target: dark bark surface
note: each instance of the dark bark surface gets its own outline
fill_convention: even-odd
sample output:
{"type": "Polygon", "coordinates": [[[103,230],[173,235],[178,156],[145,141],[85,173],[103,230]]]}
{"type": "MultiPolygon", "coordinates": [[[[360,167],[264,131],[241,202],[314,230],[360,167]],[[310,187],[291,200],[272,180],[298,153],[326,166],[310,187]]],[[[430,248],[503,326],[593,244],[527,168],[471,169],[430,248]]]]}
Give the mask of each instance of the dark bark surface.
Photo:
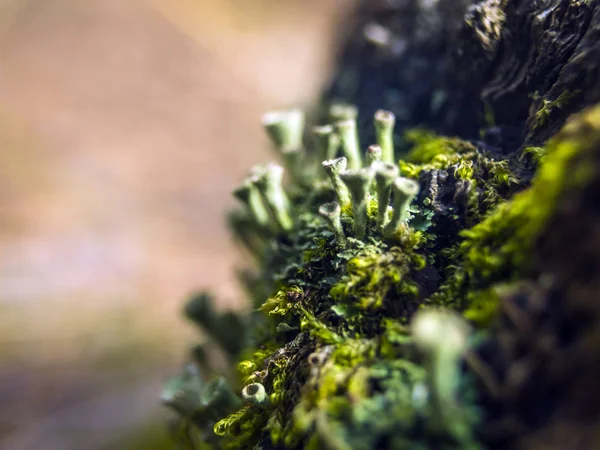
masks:
{"type": "Polygon", "coordinates": [[[488,0],[481,1],[457,0],[380,0],[366,2],[357,16],[355,29],[341,59],[340,70],[327,93],[327,98],[344,100],[358,104],[366,121],[377,108],[385,107],[396,113],[400,127],[423,125],[441,132],[470,139],[479,138],[481,131],[489,143],[511,152],[523,146],[540,145],[559,130],[568,116],[600,100],[600,86],[598,63],[600,59],[600,2],[593,0],[488,0]]]}

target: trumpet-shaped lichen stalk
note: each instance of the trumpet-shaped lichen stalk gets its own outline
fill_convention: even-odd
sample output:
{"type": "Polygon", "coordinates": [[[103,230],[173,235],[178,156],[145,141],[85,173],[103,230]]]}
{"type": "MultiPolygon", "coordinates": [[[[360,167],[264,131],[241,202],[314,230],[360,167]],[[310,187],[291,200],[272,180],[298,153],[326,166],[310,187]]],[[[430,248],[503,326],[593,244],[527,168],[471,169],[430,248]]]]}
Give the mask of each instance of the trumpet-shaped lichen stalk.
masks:
{"type": "Polygon", "coordinates": [[[394,181],[399,177],[399,169],[397,165],[381,162],[377,162],[372,165],[375,172],[375,181],[377,193],[378,205],[377,220],[376,224],[379,231],[383,230],[388,214],[388,208],[390,195],[394,181]]]}
{"type": "Polygon", "coordinates": [[[362,167],[360,147],[357,129],[357,124],[355,119],[347,119],[345,120],[336,122],[335,127],[336,131],[340,138],[342,151],[348,162],[348,169],[358,169],[362,167]]]}
{"type": "Polygon", "coordinates": [[[365,154],[365,166],[371,166],[382,159],[382,150],[380,146],[378,145],[372,145],[370,146],[369,146],[365,154]]]}
{"type": "Polygon", "coordinates": [[[244,387],[242,391],[242,396],[245,401],[249,403],[257,406],[264,407],[269,404],[269,400],[268,396],[264,387],[261,383],[253,383],[244,387]]]}
{"type": "Polygon", "coordinates": [[[393,212],[392,217],[384,229],[384,234],[387,236],[393,236],[400,224],[408,218],[410,204],[419,191],[419,184],[411,179],[400,177],[396,178],[392,184],[393,200],[393,212]]]}
{"type": "Polygon", "coordinates": [[[330,120],[333,122],[350,119],[356,120],[358,116],[358,108],[354,105],[349,104],[345,103],[335,103],[330,106],[328,111],[330,120]]]}
{"type": "Polygon", "coordinates": [[[298,180],[301,174],[302,165],[302,161],[304,157],[303,136],[305,123],[305,116],[303,111],[298,109],[284,111],[274,111],[264,114],[262,118],[262,122],[269,137],[281,153],[283,157],[285,167],[294,179],[298,180]]]}
{"type": "Polygon", "coordinates": [[[228,214],[228,226],[235,232],[235,238],[251,255],[259,260],[263,254],[266,243],[265,239],[271,231],[276,232],[276,229],[269,224],[269,228],[260,228],[248,212],[241,210],[234,210],[228,214]]]}
{"type": "Polygon", "coordinates": [[[382,161],[388,163],[394,163],[394,136],[395,116],[392,112],[384,110],[379,110],[375,113],[374,122],[375,127],[377,144],[382,148],[382,161]]]}
{"type": "Polygon", "coordinates": [[[350,203],[350,198],[348,190],[346,186],[342,181],[340,175],[347,167],[347,160],[345,157],[341,157],[331,160],[323,161],[322,165],[330,180],[336,194],[339,202],[342,207],[347,207],[350,203]]]}
{"type": "Polygon", "coordinates": [[[269,220],[269,215],[268,211],[264,205],[259,192],[252,180],[249,178],[244,180],[242,184],[233,191],[233,195],[245,205],[251,216],[254,221],[260,229],[264,229],[268,228],[269,220]]]}
{"type": "Polygon", "coordinates": [[[312,132],[315,144],[317,150],[317,154],[321,161],[334,159],[340,146],[340,141],[339,137],[335,132],[333,126],[329,125],[325,125],[323,126],[316,126],[312,128],[312,132]]]}
{"type": "Polygon", "coordinates": [[[289,174],[290,173],[292,177],[296,182],[300,182],[302,180],[304,165],[304,161],[305,153],[303,149],[293,148],[285,149],[281,151],[285,167],[289,174]]]}
{"type": "Polygon", "coordinates": [[[282,185],[282,180],[284,169],[276,164],[270,163],[255,171],[253,178],[263,200],[280,230],[287,231],[293,227],[293,220],[290,214],[289,207],[289,201],[282,185]]]}
{"type": "Polygon", "coordinates": [[[345,236],[342,225],[341,220],[341,208],[338,202],[331,202],[322,205],[319,209],[319,214],[325,218],[333,230],[336,242],[342,247],[345,243],[345,236]]]}
{"type": "Polygon", "coordinates": [[[354,223],[353,231],[357,239],[361,239],[365,237],[368,217],[367,210],[367,204],[369,189],[374,177],[374,172],[371,167],[354,170],[346,170],[340,174],[341,179],[347,186],[352,198],[352,207],[354,223]]]}
{"type": "Polygon", "coordinates": [[[282,151],[288,149],[303,149],[303,137],[305,121],[305,116],[303,111],[299,109],[293,109],[284,111],[273,111],[266,113],[262,116],[262,123],[266,131],[276,148],[282,151]]]}
{"type": "Polygon", "coordinates": [[[417,313],[411,324],[412,335],[416,345],[425,355],[428,368],[429,385],[432,395],[433,406],[432,410],[438,420],[435,425],[450,433],[463,442],[470,439],[470,428],[467,422],[463,411],[458,403],[457,388],[461,377],[460,370],[461,359],[467,347],[469,332],[468,326],[462,318],[448,311],[432,310],[425,310],[417,313]]]}

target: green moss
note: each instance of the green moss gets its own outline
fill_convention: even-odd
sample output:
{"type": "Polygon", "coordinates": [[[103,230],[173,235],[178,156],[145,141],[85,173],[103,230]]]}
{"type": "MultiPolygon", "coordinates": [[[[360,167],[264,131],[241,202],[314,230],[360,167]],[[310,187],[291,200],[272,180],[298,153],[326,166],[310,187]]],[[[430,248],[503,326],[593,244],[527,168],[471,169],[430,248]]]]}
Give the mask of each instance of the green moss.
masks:
{"type": "MultiPolygon", "coordinates": [[[[461,139],[439,136],[431,131],[419,128],[415,128],[405,132],[404,140],[412,148],[404,161],[400,161],[399,165],[402,175],[411,178],[417,179],[420,173],[425,170],[429,171],[439,169],[444,170],[456,164],[462,165],[466,168],[469,164],[469,159],[475,155],[476,148],[470,143],[461,139]]],[[[468,168],[466,172],[462,168],[461,172],[468,176],[468,168]]]]}
{"type": "Polygon", "coordinates": [[[299,426],[298,431],[310,435],[308,448],[323,448],[327,447],[355,449],[375,449],[382,438],[410,442],[405,436],[416,426],[419,417],[418,410],[415,406],[415,393],[425,381],[425,370],[418,365],[401,359],[376,361],[375,356],[378,349],[368,341],[349,341],[346,345],[337,349],[312,375],[306,383],[308,391],[294,411],[294,417],[299,426]]]}
{"type": "Polygon", "coordinates": [[[507,161],[495,161],[489,165],[489,173],[496,185],[501,186],[509,186],[513,184],[517,184],[518,182],[517,178],[513,174],[510,169],[507,161]]]}
{"type": "Polygon", "coordinates": [[[465,239],[460,249],[468,265],[467,273],[472,277],[481,277],[490,278],[504,270],[509,269],[516,274],[526,271],[531,263],[531,255],[537,236],[556,209],[560,195],[571,186],[584,183],[590,174],[584,166],[575,171],[571,170],[571,162],[589,143],[584,135],[578,134],[574,137],[570,136],[568,125],[564,131],[548,143],[548,153],[532,183],[530,188],[515,195],[513,199],[498,206],[478,225],[461,233],[465,239]]]}
{"type": "Polygon", "coordinates": [[[447,280],[437,293],[429,299],[432,303],[445,304],[454,303],[468,309],[468,318],[485,323],[490,313],[494,311],[498,296],[490,293],[489,289],[497,282],[513,281],[530,276],[535,262],[533,258],[537,238],[556,210],[561,194],[572,187],[585,183],[591,175],[589,167],[585,165],[574,166],[573,162],[579,154],[592,146],[600,130],[600,107],[570,121],[561,132],[548,143],[539,170],[528,189],[518,193],[511,199],[500,204],[490,211],[480,223],[459,233],[464,239],[456,249],[454,263],[449,267],[447,280]]]}
{"type": "MultiPolygon", "coordinates": [[[[580,93],[580,90],[572,91],[564,90],[556,99],[552,100],[542,99],[542,103],[539,109],[535,114],[535,121],[531,130],[535,130],[545,125],[550,117],[555,111],[555,110],[564,108],[570,100],[580,93]]],[[[534,99],[539,95],[534,92],[534,99]]]]}
{"type": "Polygon", "coordinates": [[[408,161],[419,164],[427,164],[441,161],[445,158],[450,158],[456,155],[466,154],[475,150],[474,146],[468,142],[458,138],[454,138],[439,136],[433,132],[425,129],[415,128],[405,132],[404,136],[404,140],[410,144],[412,148],[407,158],[408,161]]]}
{"type": "Polygon", "coordinates": [[[466,319],[480,327],[484,327],[490,324],[499,311],[500,297],[496,286],[493,288],[478,290],[471,290],[467,293],[465,302],[467,306],[463,314],[466,319]]]}
{"type": "Polygon", "coordinates": [[[454,170],[454,174],[457,178],[465,180],[472,180],[474,172],[473,167],[473,161],[463,159],[458,163],[458,167],[454,170]]]}
{"type": "Polygon", "coordinates": [[[529,188],[515,176],[518,160],[495,159],[492,151],[456,138],[441,137],[423,130],[412,130],[405,136],[413,145],[408,161],[399,164],[403,176],[424,180],[435,170],[446,171],[448,181],[468,192],[466,209],[460,212],[451,198],[443,200],[427,192],[412,203],[400,225],[385,235],[377,222],[379,208],[386,208],[385,218],[394,217],[387,204],[379,205],[374,191],[366,198],[366,235],[359,240],[354,233],[354,204],[328,209],[339,221],[319,216],[320,205],[336,200],[333,186],[322,183],[296,183],[285,189],[290,205],[278,205],[294,222],[289,228],[273,227],[256,255],[261,274],[247,284],[256,305],[249,327],[237,335],[230,329],[211,328],[203,308],[198,321],[237,355],[237,376],[230,377],[233,390],[239,392],[250,383],[261,383],[269,397],[268,405],[247,404],[218,417],[212,408],[203,420],[192,414],[206,442],[215,448],[264,448],[276,444],[288,448],[339,449],[408,448],[481,449],[481,445],[474,436],[481,420],[473,379],[460,370],[461,353],[447,354],[445,337],[457,337],[463,345],[468,345],[465,329],[455,315],[439,314],[430,317],[443,327],[450,326],[447,336],[414,334],[412,316],[442,307],[458,310],[470,322],[484,329],[495,317],[504,284],[532,275],[536,239],[556,209],[561,194],[570,187],[584,182],[590,176],[584,165],[574,167],[573,162],[600,131],[600,107],[568,125],[544,150],[530,150],[525,153],[541,156],[539,170],[529,188]],[[224,340],[219,333],[234,335],[237,339],[224,340]]]}
{"type": "Polygon", "coordinates": [[[329,294],[333,300],[339,303],[349,303],[360,309],[374,309],[381,308],[385,299],[393,294],[414,296],[418,294],[418,287],[407,278],[411,269],[418,270],[424,267],[424,258],[414,252],[419,240],[419,234],[404,228],[404,234],[401,239],[405,249],[399,247],[385,248],[373,245],[365,247],[361,253],[348,261],[345,274],[341,276],[340,280],[330,288],[329,294]]]}
{"type": "Polygon", "coordinates": [[[522,150],[519,160],[522,160],[527,158],[532,160],[536,164],[540,162],[545,156],[547,152],[545,147],[527,147],[522,150]]]}
{"type": "Polygon", "coordinates": [[[422,172],[430,172],[436,170],[450,171],[456,180],[463,180],[469,182],[467,207],[476,220],[486,211],[511,195],[519,185],[519,181],[511,169],[512,162],[508,160],[497,160],[486,150],[460,138],[440,136],[430,131],[418,128],[407,131],[404,136],[405,140],[412,148],[405,161],[400,161],[399,166],[402,175],[417,180],[422,172]]]}
{"type": "Polygon", "coordinates": [[[277,292],[276,295],[266,300],[264,304],[259,309],[269,315],[279,315],[284,317],[294,305],[295,300],[304,296],[304,293],[302,289],[296,286],[293,286],[287,289],[282,289],[277,292]]]}

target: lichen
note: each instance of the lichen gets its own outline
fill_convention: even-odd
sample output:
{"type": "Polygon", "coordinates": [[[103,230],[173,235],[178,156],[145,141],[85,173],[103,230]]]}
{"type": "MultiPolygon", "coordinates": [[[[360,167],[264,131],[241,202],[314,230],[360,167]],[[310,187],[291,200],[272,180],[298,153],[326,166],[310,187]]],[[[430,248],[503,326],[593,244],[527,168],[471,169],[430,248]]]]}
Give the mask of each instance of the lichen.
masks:
{"type": "MultiPolygon", "coordinates": [[[[259,263],[260,275],[244,282],[255,298],[251,321],[211,310],[206,296],[196,297],[187,309],[188,315],[220,345],[238,370],[229,377],[230,390],[221,383],[218,392],[212,392],[208,380],[215,370],[203,360],[196,362],[206,369],[188,371],[185,383],[168,402],[211,448],[296,448],[321,449],[421,448],[476,449],[487,446],[481,432],[486,407],[478,393],[477,371],[465,368],[464,354],[477,346],[469,331],[471,324],[484,338],[499,309],[500,300],[512,283],[536,276],[535,241],[557,209],[562,192],[588,181],[590,174],[583,165],[574,170],[571,162],[584,150],[592,134],[600,132],[599,108],[584,116],[585,126],[570,124],[543,149],[527,150],[525,154],[545,155],[530,185],[516,177],[520,159],[500,159],[484,144],[439,136],[425,130],[413,130],[404,136],[414,146],[397,171],[385,169],[387,174],[401,173],[392,186],[375,178],[385,163],[374,160],[350,170],[336,161],[334,177],[319,165],[304,167],[316,180],[312,183],[301,182],[308,176],[297,171],[290,187],[282,185],[279,176],[270,179],[269,192],[255,177],[265,171],[264,165],[250,173],[245,189],[257,189],[270,216],[269,224],[259,223],[250,203],[243,200],[247,222],[256,230],[256,240],[241,239],[259,263]],[[458,198],[464,189],[465,202],[458,198]],[[402,176],[415,179],[408,184],[402,176]],[[418,196],[411,183],[420,188],[418,196]]],[[[342,145],[327,156],[363,160],[356,152],[353,118],[344,118],[342,145]]]]}

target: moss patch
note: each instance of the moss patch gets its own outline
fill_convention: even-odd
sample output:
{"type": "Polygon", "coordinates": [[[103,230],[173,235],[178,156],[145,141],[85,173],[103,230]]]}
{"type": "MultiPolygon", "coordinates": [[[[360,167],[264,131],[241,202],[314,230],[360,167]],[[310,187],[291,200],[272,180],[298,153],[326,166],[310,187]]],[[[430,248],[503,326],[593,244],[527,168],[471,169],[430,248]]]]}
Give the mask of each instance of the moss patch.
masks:
{"type": "Polygon", "coordinates": [[[483,331],[494,318],[504,289],[512,282],[535,276],[536,239],[553,216],[562,192],[587,181],[591,175],[584,165],[573,166],[572,162],[600,132],[600,107],[569,123],[545,148],[526,152],[540,156],[538,172],[529,186],[514,175],[519,159],[497,159],[493,150],[455,138],[440,137],[424,130],[413,130],[406,136],[414,145],[407,163],[399,163],[403,175],[420,180],[421,194],[410,207],[407,221],[390,234],[382,235],[374,220],[379,206],[374,195],[367,200],[367,236],[360,240],[352,236],[353,206],[342,210],[339,218],[346,240],[339,242],[326,220],[317,213],[321,204],[335,199],[334,189],[325,183],[295,185],[288,189],[295,224],[289,232],[269,236],[257,257],[261,274],[247,284],[257,302],[251,321],[239,320],[239,340],[246,343],[241,351],[234,340],[219,339],[219,332],[231,336],[232,329],[208,327],[215,339],[236,356],[238,376],[230,378],[234,393],[249,383],[262,383],[269,397],[268,406],[244,405],[219,416],[205,413],[199,427],[207,442],[217,448],[260,448],[278,445],[288,448],[368,449],[373,448],[483,448],[476,432],[482,418],[474,379],[444,352],[445,338],[438,343],[441,353],[429,354],[417,345],[410,328],[412,318],[420,309],[448,308],[458,311],[471,323],[483,331]],[[436,385],[453,393],[451,397],[436,396],[436,385]],[[441,371],[455,374],[446,384],[441,371]],[[462,206],[459,196],[467,196],[462,206]]]}

